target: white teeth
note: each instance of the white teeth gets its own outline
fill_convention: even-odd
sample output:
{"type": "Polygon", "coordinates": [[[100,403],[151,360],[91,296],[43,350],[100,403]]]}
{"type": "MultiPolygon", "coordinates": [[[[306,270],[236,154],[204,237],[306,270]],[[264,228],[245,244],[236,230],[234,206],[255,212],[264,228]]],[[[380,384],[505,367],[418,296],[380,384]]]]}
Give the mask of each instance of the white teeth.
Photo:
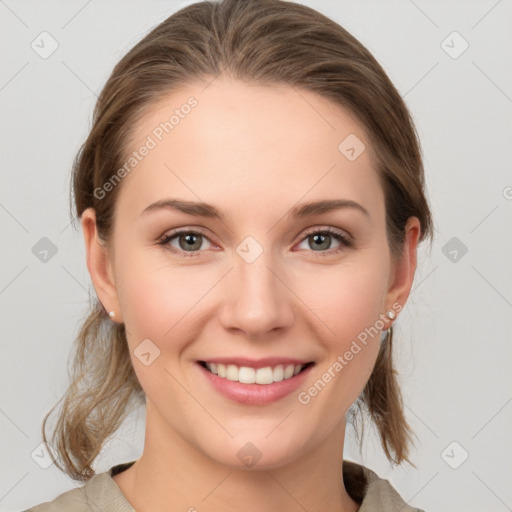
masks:
{"type": "Polygon", "coordinates": [[[284,377],[284,369],[282,365],[279,365],[274,368],[274,371],[273,375],[274,381],[282,381],[284,377]]]}
{"type": "Polygon", "coordinates": [[[293,376],[295,368],[294,365],[289,364],[291,365],[287,365],[284,370],[284,378],[285,380],[293,376]]]}
{"type": "MultiPolygon", "coordinates": [[[[256,370],[252,368],[248,367],[241,367],[238,372],[238,378],[237,380],[242,383],[248,384],[255,383],[256,375],[256,370]]],[[[236,379],[231,379],[234,380],[236,379]]]]}
{"type": "Polygon", "coordinates": [[[206,363],[206,366],[210,372],[228,380],[249,384],[255,383],[260,384],[269,384],[288,379],[296,375],[303,369],[304,365],[278,365],[274,367],[267,367],[255,369],[250,367],[239,367],[233,364],[226,365],[219,363],[206,363]]]}
{"type": "Polygon", "coordinates": [[[258,384],[269,384],[273,382],[273,371],[271,367],[263,367],[265,368],[260,368],[255,371],[256,376],[255,381],[258,384]]]}
{"type": "Polygon", "coordinates": [[[239,371],[238,367],[232,364],[228,364],[226,368],[226,379],[231,380],[233,381],[238,380],[239,371]]]}

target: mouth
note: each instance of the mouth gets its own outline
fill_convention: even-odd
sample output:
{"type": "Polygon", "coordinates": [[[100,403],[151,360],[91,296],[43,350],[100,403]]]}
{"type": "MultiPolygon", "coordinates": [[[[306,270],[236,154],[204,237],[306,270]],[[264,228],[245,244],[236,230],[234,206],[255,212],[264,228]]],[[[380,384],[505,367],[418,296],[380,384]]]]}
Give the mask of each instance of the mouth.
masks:
{"type": "Polygon", "coordinates": [[[288,362],[281,364],[276,364],[265,366],[257,365],[259,367],[238,365],[226,362],[227,363],[201,361],[197,363],[210,373],[220,378],[234,382],[245,384],[251,384],[270,385],[274,383],[289,380],[304,372],[314,365],[314,361],[304,363],[288,362]]]}
{"type": "Polygon", "coordinates": [[[271,358],[256,360],[250,360],[242,358],[217,358],[207,361],[196,361],[195,367],[199,370],[199,382],[204,382],[216,392],[231,401],[252,406],[264,406],[293,395],[299,387],[305,384],[316,362],[286,358],[271,358]]]}

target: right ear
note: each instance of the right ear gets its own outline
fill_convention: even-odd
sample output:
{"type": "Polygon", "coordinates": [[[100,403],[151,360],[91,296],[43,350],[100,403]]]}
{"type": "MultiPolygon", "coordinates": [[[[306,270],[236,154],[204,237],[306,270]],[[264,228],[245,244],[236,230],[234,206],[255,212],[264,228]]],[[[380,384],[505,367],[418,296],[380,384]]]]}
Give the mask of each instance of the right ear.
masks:
{"type": "Polygon", "coordinates": [[[98,235],[95,210],[90,206],[82,214],[81,219],[81,223],[85,244],[87,265],[97,296],[107,312],[114,311],[116,321],[122,322],[122,316],[118,299],[113,270],[106,245],[102,242],[98,235]]]}

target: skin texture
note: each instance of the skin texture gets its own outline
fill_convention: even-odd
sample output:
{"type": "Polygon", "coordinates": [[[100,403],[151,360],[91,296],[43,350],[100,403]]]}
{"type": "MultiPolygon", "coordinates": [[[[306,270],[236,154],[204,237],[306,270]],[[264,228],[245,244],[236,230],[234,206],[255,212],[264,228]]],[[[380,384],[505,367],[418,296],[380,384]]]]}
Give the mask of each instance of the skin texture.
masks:
{"type": "MultiPolygon", "coordinates": [[[[114,479],[136,511],[187,510],[192,506],[202,511],[262,510],[355,511],[358,506],[347,494],[341,477],[346,413],[367,382],[377,357],[381,337],[375,336],[306,406],[297,401],[297,392],[307,390],[345,352],[364,329],[371,326],[394,304],[405,305],[413,282],[420,224],[414,216],[407,223],[403,259],[393,266],[386,237],[384,198],[369,137],[349,112],[317,94],[283,85],[268,87],[218,77],[207,87],[201,82],[173,92],[151,110],[135,128],[132,142],[134,151],[171,112],[193,95],[199,103],[122,181],[116,209],[114,234],[107,250],[98,240],[93,209],[87,209],[82,217],[88,269],[98,296],[107,311],[115,310],[115,322],[125,322],[134,369],[147,397],[145,446],[141,459],[114,479]],[[257,406],[236,403],[219,394],[202,377],[195,361],[224,356],[266,357],[287,356],[317,361],[302,388],[275,402],[257,406]],[[225,221],[189,215],[168,209],[140,215],[152,202],[170,197],[213,204],[226,215],[225,221]],[[298,204],[323,199],[352,199],[368,209],[369,217],[351,207],[296,220],[286,218],[287,211],[298,204]],[[157,240],[175,228],[200,229],[206,234],[197,241],[194,258],[172,253],[157,240]],[[355,134],[367,147],[355,161],[349,161],[337,148],[349,134],[355,134]],[[253,263],[247,263],[235,250],[248,235],[254,238],[264,251],[253,263]],[[334,238],[318,243],[306,230],[317,233],[328,227],[351,236],[355,244],[348,248],[334,238]],[[159,348],[161,354],[147,367],[132,352],[146,338],[159,348]],[[242,464],[236,453],[249,441],[263,454],[251,469],[242,464]]],[[[177,236],[168,244],[185,254],[177,236]]]]}

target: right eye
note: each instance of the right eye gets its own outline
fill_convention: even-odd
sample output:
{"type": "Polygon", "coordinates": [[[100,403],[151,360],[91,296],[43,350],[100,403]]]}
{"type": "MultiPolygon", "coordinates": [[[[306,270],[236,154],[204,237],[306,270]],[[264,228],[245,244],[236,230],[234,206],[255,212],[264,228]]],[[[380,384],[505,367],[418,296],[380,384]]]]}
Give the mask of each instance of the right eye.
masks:
{"type": "Polygon", "coordinates": [[[199,256],[201,252],[200,250],[204,240],[209,240],[202,232],[191,230],[184,230],[180,230],[165,234],[159,241],[158,244],[163,246],[171,252],[184,257],[192,257],[199,256]],[[174,246],[172,243],[175,239],[179,247],[174,246]]]}

